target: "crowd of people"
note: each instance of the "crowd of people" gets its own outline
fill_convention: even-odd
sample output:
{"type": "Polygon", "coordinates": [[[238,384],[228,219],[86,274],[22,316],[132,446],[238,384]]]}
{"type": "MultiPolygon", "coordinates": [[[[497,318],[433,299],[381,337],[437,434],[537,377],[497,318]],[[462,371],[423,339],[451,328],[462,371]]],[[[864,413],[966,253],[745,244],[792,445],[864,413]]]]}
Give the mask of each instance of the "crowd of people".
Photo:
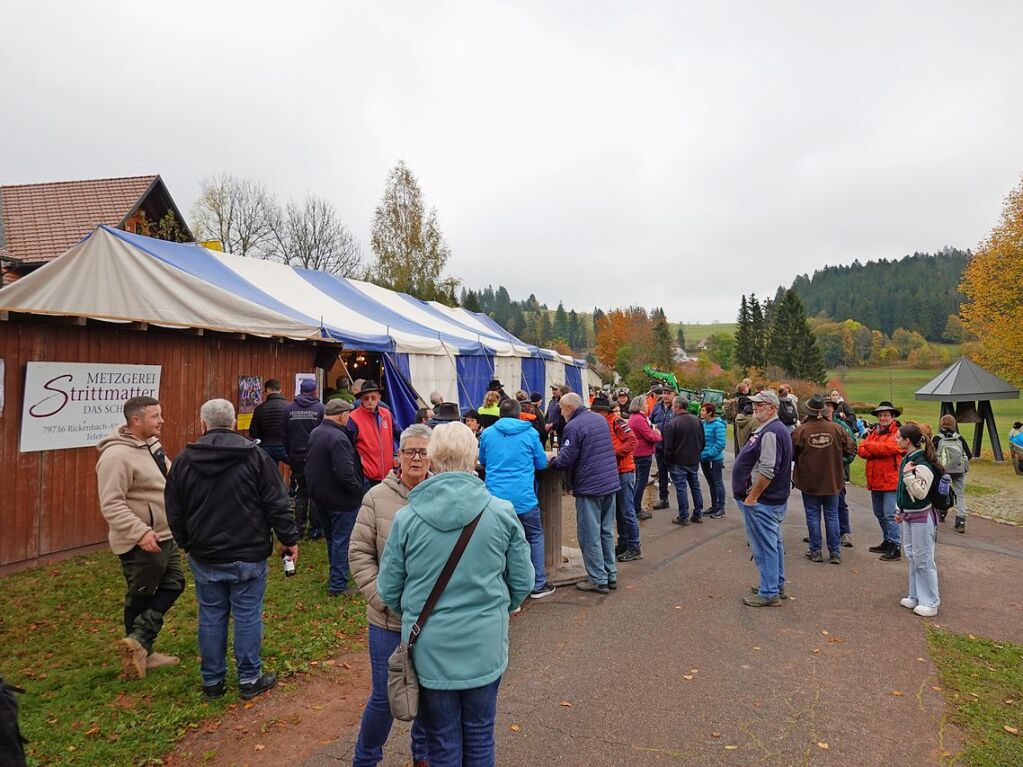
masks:
{"type": "MultiPolygon", "coordinates": [[[[158,400],[139,396],[124,404],[125,425],[99,443],[99,498],[126,581],[124,636],[119,645],[124,675],[133,679],[179,660],[153,650],[165,617],[184,589],[183,550],[195,583],[202,692],[211,699],[225,694],[228,621],[234,616],[234,654],[241,698],[252,699],[277,683],[261,664],[262,608],[274,535],[286,565],[296,563],[302,538],[327,540],[326,595],[338,598],[356,588],[366,600],[372,689],[362,717],[353,765],[377,765],[393,722],[387,696],[388,658],[413,636],[421,698],[411,737],[415,765],[492,764],[497,691],[508,661],[508,619],[527,598],[542,599],[556,592],[544,568],[544,535],[535,474],[548,468],[561,471],[575,504],[577,537],[586,574],[576,589],[603,595],[618,589],[620,566],[643,558],[640,525],[665,509],[680,528],[726,517],[725,460],[727,425],[716,404],[695,402],[660,385],[634,398],[626,388],[583,396],[555,383],[545,413],[540,393],[520,391],[510,397],[496,378],[477,409],[465,411],[436,394],[400,434],[375,382],[363,380],[351,397],[333,396],[323,404],[314,381],[304,381],[291,403],[272,378],[245,437],[238,431],[233,403],[214,398],[199,411],[203,434],[170,462],[159,442],[164,417],[158,400]],[[467,540],[439,601],[430,594],[457,540],[467,540]],[[282,478],[280,464],[290,467],[293,500],[282,478]],[[420,632],[419,616],[432,614],[428,628],[420,632]]],[[[778,606],[788,597],[781,526],[792,491],[799,490],[806,519],[807,560],[840,565],[843,548],[853,547],[846,493],[850,462],[862,458],[882,541],[869,549],[886,561],[909,560],[908,589],[900,604],[922,616],[935,616],[940,603],[934,555],[935,530],[954,506],[956,531],[965,532],[965,476],[972,456],[951,415],[943,416],[937,435],[924,424],[899,423],[900,409],[885,401],[872,410],[877,424],[866,426],[836,392],[814,394],[801,406],[787,387],[756,387],[743,380],[728,403],[735,456],[729,483],[761,581],[742,600],[750,607],[778,606]]]]}

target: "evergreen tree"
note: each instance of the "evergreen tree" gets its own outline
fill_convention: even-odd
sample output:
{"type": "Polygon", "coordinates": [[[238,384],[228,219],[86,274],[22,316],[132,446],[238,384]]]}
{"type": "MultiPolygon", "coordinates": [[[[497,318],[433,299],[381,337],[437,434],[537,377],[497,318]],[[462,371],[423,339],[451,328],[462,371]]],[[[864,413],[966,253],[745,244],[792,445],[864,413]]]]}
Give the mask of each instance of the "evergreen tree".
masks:
{"type": "Polygon", "coordinates": [[[535,343],[541,345],[547,344],[550,334],[550,329],[546,310],[540,310],[534,316],[534,331],[535,343]]]}
{"type": "Polygon", "coordinates": [[[498,324],[507,329],[507,324],[509,320],[511,312],[511,301],[510,296],[506,288],[502,285],[497,288],[493,307],[490,311],[492,317],[498,324]]]}
{"type": "Polygon", "coordinates": [[[598,307],[595,307],[592,314],[592,327],[594,335],[597,335],[600,320],[605,316],[604,311],[598,307]]]}
{"type": "Polygon", "coordinates": [[[752,321],[750,306],[745,295],[742,295],[736,323],[735,340],[735,360],[738,365],[745,370],[755,365],[756,350],[753,338],[752,321]]]}
{"type": "Polygon", "coordinates": [[[503,326],[508,332],[517,337],[521,337],[525,332],[527,328],[527,324],[519,304],[516,302],[510,305],[507,322],[503,326]]]}
{"type": "Polygon", "coordinates": [[[462,307],[471,312],[483,312],[476,292],[472,290],[467,291],[463,291],[463,296],[460,303],[461,303],[462,307]]]}
{"type": "Polygon", "coordinates": [[[685,335],[684,328],[681,322],[680,322],[677,329],[676,338],[677,344],[680,350],[684,352],[686,348],[686,340],[685,335]]]}
{"type": "Polygon", "coordinates": [[[767,354],[767,363],[780,367],[788,376],[822,383],[826,376],[821,353],[814,334],[807,321],[805,310],[801,301],[795,291],[791,289],[786,291],[780,301],[776,302],[767,354]]]}
{"type": "Polygon", "coordinates": [[[571,348],[576,349],[581,346],[579,338],[581,329],[579,318],[577,313],[574,309],[569,312],[567,326],[567,340],[571,348]]]}
{"type": "Polygon", "coordinates": [[[563,301],[559,303],[555,313],[555,317],[553,327],[553,336],[561,339],[567,342],[568,336],[568,317],[563,305],[563,301]]]}
{"type": "Polygon", "coordinates": [[[652,325],[653,347],[651,357],[651,363],[656,367],[663,370],[670,370],[673,362],[673,347],[671,333],[663,310],[656,308],[652,314],[653,321],[652,325]]]}
{"type": "Polygon", "coordinates": [[[767,350],[770,338],[770,322],[767,313],[773,305],[765,300],[763,309],[755,294],[751,293],[748,304],[750,315],[750,341],[751,347],[750,364],[759,367],[764,367],[767,363],[767,350]]]}

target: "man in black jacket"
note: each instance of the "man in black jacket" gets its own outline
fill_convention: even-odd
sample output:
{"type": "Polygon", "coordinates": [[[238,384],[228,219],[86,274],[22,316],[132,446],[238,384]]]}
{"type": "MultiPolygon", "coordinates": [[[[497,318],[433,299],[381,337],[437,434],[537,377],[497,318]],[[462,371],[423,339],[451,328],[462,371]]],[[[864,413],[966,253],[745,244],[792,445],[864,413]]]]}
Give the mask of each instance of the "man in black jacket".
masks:
{"type": "Polygon", "coordinates": [[[687,482],[691,490],[693,503],[692,522],[702,523],[703,509],[703,498],[699,479],[700,457],[705,444],[704,430],[701,423],[697,417],[687,412],[688,398],[684,395],[675,395],[672,405],[673,418],[666,425],[663,432],[664,459],[676,490],[679,514],[672,522],[686,527],[690,522],[690,518],[686,490],[687,482]]]}
{"type": "Polygon", "coordinates": [[[282,422],[282,442],[287,455],[295,485],[295,516],[300,538],[306,535],[306,521],[308,516],[310,540],[318,540],[322,535],[322,527],[314,504],[310,504],[305,474],[305,464],[309,436],[315,427],[323,421],[324,407],[317,394],[316,382],[310,379],[301,381],[299,395],[286,406],[282,422]]]}
{"type": "Polygon", "coordinates": [[[260,447],[277,463],[286,463],[289,459],[283,443],[283,424],[287,402],[281,393],[281,385],[279,379],[269,379],[264,385],[265,401],[255,408],[249,428],[249,434],[252,439],[259,440],[260,447]]]}
{"type": "Polygon", "coordinates": [[[317,506],[323,526],[327,545],[329,568],[328,594],[333,598],[347,592],[349,573],[348,552],[351,534],[362,502],[364,478],[360,460],[352,442],[347,425],[353,406],[342,399],[332,399],[326,404],[324,421],[310,433],[306,458],[306,476],[310,496],[317,506]]]}
{"type": "Polygon", "coordinates": [[[282,554],[297,560],[298,533],[290,511],[287,492],[271,459],[254,442],[235,432],[235,409],[228,400],[216,399],[205,402],[199,413],[204,434],[197,442],[188,444],[173,465],[167,479],[165,494],[168,522],[177,544],[188,553],[189,564],[194,576],[198,613],[198,633],[203,691],[210,698],[220,698],[225,691],[227,637],[229,616],[234,615],[234,648],[241,698],[250,699],[270,688],[277,682],[275,674],[262,672],[261,651],[263,597],[267,580],[267,559],[273,550],[273,531],[282,545],[282,554]]]}

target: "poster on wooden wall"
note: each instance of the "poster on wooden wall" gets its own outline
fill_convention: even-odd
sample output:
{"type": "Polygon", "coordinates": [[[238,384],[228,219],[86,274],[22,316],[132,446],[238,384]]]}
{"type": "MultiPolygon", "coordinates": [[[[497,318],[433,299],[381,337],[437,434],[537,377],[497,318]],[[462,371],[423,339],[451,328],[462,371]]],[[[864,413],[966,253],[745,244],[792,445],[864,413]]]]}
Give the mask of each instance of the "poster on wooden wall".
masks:
{"type": "Polygon", "coordinates": [[[249,429],[255,407],[261,403],[262,381],[261,376],[239,376],[239,393],[237,423],[236,429],[240,431],[249,429]]]}
{"type": "Polygon", "coordinates": [[[55,362],[27,362],[20,441],[20,453],[94,446],[105,436],[124,423],[123,406],[128,399],[138,396],[159,397],[161,366],[55,362]]]}
{"type": "Polygon", "coordinates": [[[302,382],[306,380],[310,380],[315,384],[317,379],[315,373],[295,373],[295,397],[299,396],[302,382]]]}

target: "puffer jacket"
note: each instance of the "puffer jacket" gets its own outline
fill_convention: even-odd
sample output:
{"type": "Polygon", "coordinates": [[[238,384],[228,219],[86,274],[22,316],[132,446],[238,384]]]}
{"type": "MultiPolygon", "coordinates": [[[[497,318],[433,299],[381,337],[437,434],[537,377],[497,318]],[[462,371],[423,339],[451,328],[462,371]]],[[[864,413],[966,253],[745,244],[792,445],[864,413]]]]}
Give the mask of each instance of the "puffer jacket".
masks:
{"type": "Polygon", "coordinates": [[[633,455],[638,443],[637,438],[627,422],[618,416],[608,413],[605,417],[609,426],[619,474],[635,472],[636,468],[633,455]]]}
{"type": "Polygon", "coordinates": [[[408,504],[409,488],[402,483],[393,469],[387,475],[381,483],[371,488],[364,496],[351,537],[349,549],[349,563],[352,577],[367,603],[367,617],[370,624],[389,631],[401,631],[401,616],[385,605],[377,592],[377,579],[380,563],[394,517],[398,510],[408,504]]]}
{"type": "MultiPolygon", "coordinates": [[[[658,401],[650,412],[650,420],[653,426],[657,427],[663,436],[669,423],[671,422],[674,416],[673,410],[671,405],[665,405],[663,399],[658,401]]],[[[664,445],[663,441],[654,446],[656,451],[663,451],[664,445]]]]}
{"type": "Polygon", "coordinates": [[[899,479],[899,466],[904,453],[897,445],[898,425],[894,420],[885,431],[879,425],[872,428],[858,446],[858,456],[866,460],[865,469],[868,490],[891,492],[897,490],[899,479]]]}
{"type": "Polygon", "coordinates": [[[568,483],[575,495],[598,496],[616,493],[621,486],[613,444],[605,418],[585,408],[580,408],[575,411],[565,427],[563,440],[560,445],[560,451],[551,462],[551,468],[566,470],[568,483]]]}
{"type": "Polygon", "coordinates": [[[642,413],[632,413],[628,419],[629,426],[637,438],[637,445],[634,451],[634,457],[648,457],[654,454],[656,445],[663,439],[660,431],[655,431],[646,415],[642,413]]]}
{"type": "Polygon", "coordinates": [[[511,502],[517,514],[525,514],[539,507],[539,502],[535,490],[535,471],[547,469],[548,461],[538,435],[528,422],[510,418],[501,418],[491,427],[484,430],[479,439],[478,461],[486,470],[485,480],[487,488],[494,496],[511,502]]]}
{"type": "Polygon", "coordinates": [[[396,513],[380,562],[377,584],[380,600],[402,614],[402,638],[405,642],[464,526],[482,512],[479,524],[416,643],[414,648],[415,670],[423,687],[435,690],[465,690],[489,684],[502,675],[507,667],[509,613],[523,602],[534,586],[534,572],[523,530],[510,503],[493,497],[477,476],[463,472],[445,472],[425,480],[409,493],[409,504],[396,513]]]}
{"type": "Polygon", "coordinates": [[[166,480],[155,459],[160,455],[168,471],[171,467],[157,438],[144,441],[135,438],[124,426],[102,439],[97,446],[100,456],[96,467],[100,510],[109,525],[108,541],[113,552],[119,555],[129,551],[151,530],[159,541],[171,540],[172,536],[166,514],[164,496],[166,480]]]}
{"type": "Polygon", "coordinates": [[[700,456],[700,461],[715,461],[724,460],[724,451],[726,444],[726,427],[723,418],[716,417],[708,421],[704,419],[702,423],[704,432],[705,444],[700,456]]]}

